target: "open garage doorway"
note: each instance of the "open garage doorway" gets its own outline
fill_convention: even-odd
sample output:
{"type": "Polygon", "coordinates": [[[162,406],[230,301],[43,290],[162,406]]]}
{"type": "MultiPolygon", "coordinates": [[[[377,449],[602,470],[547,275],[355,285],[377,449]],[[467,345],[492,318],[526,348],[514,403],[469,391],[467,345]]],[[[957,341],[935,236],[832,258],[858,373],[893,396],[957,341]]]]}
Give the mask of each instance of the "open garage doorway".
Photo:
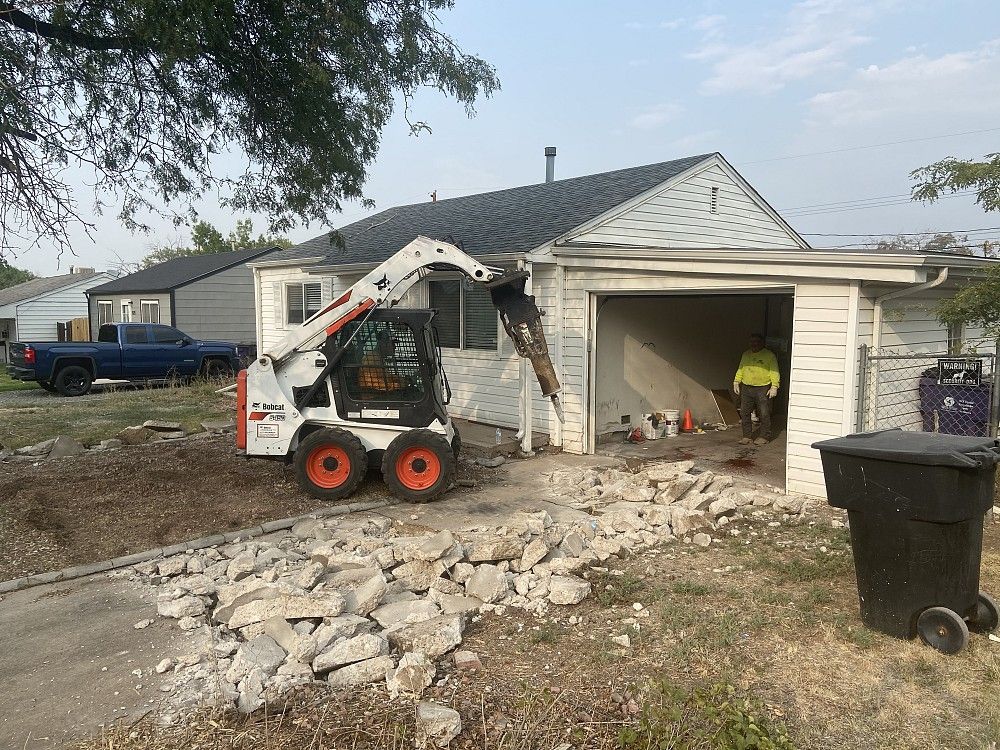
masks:
{"type": "Polygon", "coordinates": [[[674,294],[595,295],[596,327],[591,385],[592,443],[596,452],[644,459],[663,458],[677,460],[694,457],[703,467],[784,487],[786,438],[794,295],[792,289],[770,289],[765,291],[674,294]],[[752,333],[761,333],[778,360],[782,383],[773,407],[771,442],[764,446],[740,446],[739,400],[732,392],[733,377],[752,333]],[[694,421],[705,432],[632,444],[624,441],[631,428],[639,427],[644,415],[669,410],[690,410],[694,421]]]}

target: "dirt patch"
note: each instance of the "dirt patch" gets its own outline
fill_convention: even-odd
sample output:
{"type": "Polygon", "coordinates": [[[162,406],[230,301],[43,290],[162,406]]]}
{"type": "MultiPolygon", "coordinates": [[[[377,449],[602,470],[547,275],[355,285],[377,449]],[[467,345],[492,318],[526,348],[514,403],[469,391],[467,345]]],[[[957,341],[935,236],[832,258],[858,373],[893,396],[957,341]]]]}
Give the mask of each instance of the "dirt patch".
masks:
{"type": "MultiPolygon", "coordinates": [[[[269,521],[309,512],[326,504],[300,491],[291,468],[278,461],[250,460],[237,454],[231,437],[206,437],[173,443],[134,447],[55,461],[5,464],[0,481],[0,545],[6,553],[0,557],[0,581],[57,568],[111,558],[208,535],[250,527],[269,521]]],[[[390,497],[377,473],[372,472],[356,493],[344,502],[361,502],[390,497]]],[[[499,472],[460,462],[457,477],[481,484],[493,481],[499,472]]]]}

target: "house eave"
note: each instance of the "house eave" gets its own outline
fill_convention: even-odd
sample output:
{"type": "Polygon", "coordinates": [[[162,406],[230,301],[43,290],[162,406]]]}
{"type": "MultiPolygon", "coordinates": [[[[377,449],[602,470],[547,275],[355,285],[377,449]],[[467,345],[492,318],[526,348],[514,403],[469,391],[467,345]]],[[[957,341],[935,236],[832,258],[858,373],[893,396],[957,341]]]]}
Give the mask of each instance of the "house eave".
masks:
{"type": "Polygon", "coordinates": [[[311,256],[301,258],[265,261],[255,261],[244,264],[251,269],[262,268],[293,267],[314,264],[324,260],[323,256],[311,256]]]}

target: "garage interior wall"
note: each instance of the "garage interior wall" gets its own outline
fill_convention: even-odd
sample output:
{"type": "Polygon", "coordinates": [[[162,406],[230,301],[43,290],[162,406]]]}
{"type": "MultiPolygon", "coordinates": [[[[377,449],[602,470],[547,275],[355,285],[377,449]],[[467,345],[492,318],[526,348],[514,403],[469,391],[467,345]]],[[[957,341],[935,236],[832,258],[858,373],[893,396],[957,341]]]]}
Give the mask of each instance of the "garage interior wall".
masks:
{"type": "Polygon", "coordinates": [[[665,409],[690,409],[695,420],[718,422],[719,415],[711,389],[730,389],[741,353],[747,348],[750,333],[767,331],[768,344],[786,364],[782,369],[786,376],[791,331],[790,326],[791,297],[759,295],[705,295],[701,296],[650,296],[608,297],[601,308],[597,326],[596,389],[596,433],[600,435],[623,429],[622,419],[627,414],[632,425],[638,424],[642,414],[665,409]]]}

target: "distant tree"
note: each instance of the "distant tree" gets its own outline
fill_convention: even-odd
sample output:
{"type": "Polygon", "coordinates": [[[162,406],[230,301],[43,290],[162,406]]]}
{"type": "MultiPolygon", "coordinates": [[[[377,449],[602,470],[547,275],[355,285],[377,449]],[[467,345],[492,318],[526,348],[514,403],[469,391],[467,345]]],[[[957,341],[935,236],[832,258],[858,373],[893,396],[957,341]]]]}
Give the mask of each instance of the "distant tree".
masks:
{"type": "Polygon", "coordinates": [[[970,189],[976,190],[976,202],[987,211],[994,211],[1000,209],[1000,153],[991,153],[984,156],[984,161],[964,160],[948,157],[932,164],[914,170],[910,175],[916,182],[911,195],[916,200],[933,202],[945,194],[970,189]]]}
{"type": "Polygon", "coordinates": [[[4,289],[13,286],[17,285],[36,278],[35,274],[27,270],[17,268],[8,264],[0,258],[0,289],[4,289]]]}
{"type": "Polygon", "coordinates": [[[959,237],[951,233],[927,233],[923,234],[900,235],[889,238],[881,238],[873,241],[872,246],[875,251],[883,253],[922,251],[927,252],[950,252],[960,254],[972,255],[979,248],[964,236],[959,237]]]}
{"type": "Polygon", "coordinates": [[[196,218],[194,206],[203,195],[221,195],[222,204],[235,212],[267,214],[271,231],[284,232],[299,221],[328,221],[344,200],[362,200],[367,168],[377,155],[382,130],[401,105],[412,133],[428,129],[424,122],[410,120],[410,104],[418,89],[433,88],[463,104],[471,116],[476,98],[490,95],[500,87],[494,69],[482,59],[466,53],[440,27],[440,12],[452,8],[454,0],[300,0],[294,4],[256,0],[159,0],[155,2],[70,0],[0,1],[0,250],[48,240],[68,249],[67,232],[71,223],[91,224],[79,209],[64,168],[81,166],[94,189],[96,210],[113,206],[127,229],[147,229],[142,217],[150,211],[190,222],[196,218]],[[245,157],[245,167],[235,176],[219,173],[216,158],[223,152],[245,157]]]}
{"type": "Polygon", "coordinates": [[[207,221],[197,221],[191,229],[191,245],[183,245],[177,242],[155,246],[153,250],[142,259],[140,267],[145,268],[173,258],[217,253],[248,249],[274,247],[289,247],[293,244],[286,238],[267,234],[252,235],[253,228],[251,219],[237,220],[236,228],[224,237],[218,229],[207,221]]]}

